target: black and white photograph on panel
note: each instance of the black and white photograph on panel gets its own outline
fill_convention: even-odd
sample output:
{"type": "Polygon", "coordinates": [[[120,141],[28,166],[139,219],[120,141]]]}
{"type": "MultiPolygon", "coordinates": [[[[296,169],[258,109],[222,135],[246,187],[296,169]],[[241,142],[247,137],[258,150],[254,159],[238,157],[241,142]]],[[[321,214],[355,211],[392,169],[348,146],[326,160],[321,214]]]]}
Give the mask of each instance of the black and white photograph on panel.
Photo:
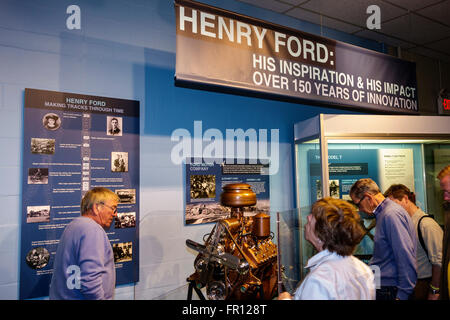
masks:
{"type": "Polygon", "coordinates": [[[53,155],[55,152],[55,139],[37,138],[31,138],[31,153],[36,154],[42,154],[53,155]]]}
{"type": "Polygon", "coordinates": [[[122,262],[132,261],[132,242],[125,242],[121,243],[116,243],[112,244],[113,248],[114,257],[114,261],[115,263],[122,262]]]}
{"type": "Polygon", "coordinates": [[[128,172],[128,152],[111,152],[111,171],[114,172],[128,172]]]}
{"type": "Polygon", "coordinates": [[[122,123],[122,118],[120,117],[107,116],[107,135],[110,136],[122,136],[123,128],[122,123]]]}
{"type": "Polygon", "coordinates": [[[48,113],[46,114],[45,114],[42,120],[42,123],[45,128],[53,131],[59,129],[61,125],[61,119],[57,114],[53,113],[48,113]]]}
{"type": "Polygon", "coordinates": [[[131,228],[136,226],[136,212],[120,212],[122,213],[117,213],[117,215],[115,218],[115,228],[118,229],[127,228],[131,228]]]}
{"type": "Polygon", "coordinates": [[[216,179],[215,175],[190,175],[190,190],[192,199],[209,198],[216,198],[216,179]]]}
{"type": "Polygon", "coordinates": [[[41,269],[45,267],[48,263],[50,259],[50,254],[48,250],[46,248],[42,247],[38,247],[30,250],[26,256],[25,260],[28,266],[33,269],[41,269]]]}
{"type": "Polygon", "coordinates": [[[136,202],[136,189],[116,189],[115,192],[118,195],[119,199],[119,204],[135,204],[136,202]]]}
{"type": "Polygon", "coordinates": [[[28,173],[28,184],[48,184],[49,169],[47,168],[29,168],[28,173]]]}
{"type": "Polygon", "coordinates": [[[27,223],[35,223],[50,222],[50,205],[44,205],[40,206],[27,206],[27,223]]]}

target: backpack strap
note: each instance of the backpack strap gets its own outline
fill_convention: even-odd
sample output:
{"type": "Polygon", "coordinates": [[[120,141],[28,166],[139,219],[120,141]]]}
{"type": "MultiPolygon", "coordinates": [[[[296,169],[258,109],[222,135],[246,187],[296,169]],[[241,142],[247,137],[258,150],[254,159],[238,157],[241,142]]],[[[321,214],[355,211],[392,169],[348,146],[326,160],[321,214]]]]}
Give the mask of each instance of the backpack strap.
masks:
{"type": "Polygon", "coordinates": [[[424,215],[419,219],[417,228],[418,236],[419,241],[421,246],[425,252],[429,260],[428,252],[427,248],[424,242],[424,241],[420,227],[420,224],[423,218],[427,218],[428,217],[433,219],[435,217],[432,215],[424,215]]]}

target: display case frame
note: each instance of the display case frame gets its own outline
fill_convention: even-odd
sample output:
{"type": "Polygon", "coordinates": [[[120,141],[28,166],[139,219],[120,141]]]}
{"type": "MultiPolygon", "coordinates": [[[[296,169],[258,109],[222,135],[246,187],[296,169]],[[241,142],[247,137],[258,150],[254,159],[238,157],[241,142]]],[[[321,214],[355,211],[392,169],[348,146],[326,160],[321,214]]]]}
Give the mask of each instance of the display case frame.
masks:
{"type": "MultiPolygon", "coordinates": [[[[414,116],[384,115],[360,115],[320,114],[312,118],[299,122],[294,125],[294,138],[296,147],[300,143],[313,140],[318,139],[320,154],[320,162],[322,185],[322,193],[323,197],[330,196],[329,188],[325,188],[329,183],[329,167],[328,162],[321,159],[328,159],[328,146],[331,141],[344,140],[352,141],[359,140],[374,141],[403,140],[411,142],[415,140],[420,141],[428,140],[429,142],[450,141],[450,118],[443,116],[414,116]]],[[[297,207],[304,207],[299,198],[298,182],[297,184],[297,207]]],[[[296,161],[298,164],[297,151],[296,153],[296,161]]],[[[296,171],[297,180],[298,178],[298,172],[296,171]]]]}
{"type": "MultiPolygon", "coordinates": [[[[436,177],[438,167],[450,162],[450,117],[441,116],[383,115],[337,114],[320,114],[312,118],[294,124],[296,191],[296,203],[299,225],[303,226],[306,222],[306,218],[313,202],[321,197],[337,196],[330,194],[330,162],[334,171],[334,162],[329,157],[333,157],[340,152],[346,155],[350,154],[351,162],[367,162],[365,176],[370,177],[379,169],[382,157],[376,155],[382,153],[397,153],[412,154],[408,160],[413,163],[411,182],[416,184],[419,201],[418,206],[426,212],[434,214],[433,210],[441,208],[438,200],[442,198],[436,177]],[[433,154],[433,150],[426,151],[428,147],[445,148],[444,153],[445,157],[437,166],[434,161],[432,170],[428,169],[426,154],[433,154]],[[378,169],[370,169],[371,165],[378,169]],[[313,155],[316,163],[311,160],[313,155]],[[358,161],[363,158],[368,160],[358,161]]],[[[370,259],[373,242],[368,237],[374,238],[375,222],[373,218],[360,213],[363,222],[366,228],[366,244],[362,242],[354,254],[366,262],[370,259]]],[[[296,245],[301,271],[313,253],[305,241],[298,241],[296,245]]],[[[349,190],[353,182],[357,180],[357,174],[346,180],[345,185],[342,181],[337,179],[333,171],[332,181],[338,181],[340,190],[338,197],[349,200],[349,190]]],[[[299,229],[297,239],[303,239],[303,230],[299,229]]],[[[438,216],[437,222],[442,224],[442,216],[438,216]]],[[[383,193],[386,187],[380,188],[383,193]]],[[[303,270],[300,278],[304,278],[303,270]]]]}

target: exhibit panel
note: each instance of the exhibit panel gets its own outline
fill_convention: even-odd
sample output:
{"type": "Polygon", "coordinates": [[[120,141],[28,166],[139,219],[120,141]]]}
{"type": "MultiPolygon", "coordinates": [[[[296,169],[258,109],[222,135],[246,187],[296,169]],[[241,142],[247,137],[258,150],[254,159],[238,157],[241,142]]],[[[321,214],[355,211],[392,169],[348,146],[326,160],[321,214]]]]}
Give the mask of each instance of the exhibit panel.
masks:
{"type": "MultiPolygon", "coordinates": [[[[362,178],[371,178],[376,182],[383,194],[393,184],[403,184],[416,194],[416,205],[433,216],[439,224],[443,225],[442,196],[436,174],[449,162],[450,148],[450,127],[446,118],[429,116],[329,115],[320,115],[295,125],[295,136],[297,201],[299,221],[304,221],[309,213],[308,208],[317,200],[323,197],[331,197],[351,201],[349,193],[353,183],[362,178]]],[[[357,248],[355,255],[367,263],[370,259],[373,249],[373,237],[375,229],[375,219],[360,211],[361,222],[365,230],[365,236],[357,248]]],[[[313,253],[298,242],[300,259],[304,264],[313,253]]]]}
{"type": "Polygon", "coordinates": [[[252,189],[256,194],[257,200],[257,204],[251,207],[247,207],[247,214],[253,215],[257,212],[262,212],[270,215],[270,196],[269,161],[264,161],[256,159],[226,159],[222,158],[208,159],[196,159],[192,158],[185,161],[186,188],[185,193],[186,200],[185,207],[185,225],[210,223],[229,218],[231,212],[230,208],[220,205],[220,197],[223,189],[227,184],[238,183],[246,183],[251,185],[252,189]]]}
{"type": "MultiPolygon", "coordinates": [[[[139,281],[139,150],[139,101],[25,88],[24,121],[22,204],[20,283],[20,299],[31,299],[48,295],[58,245],[63,232],[68,224],[81,215],[80,201],[91,188],[108,188],[118,196],[118,204],[112,225],[105,229],[113,251],[116,274],[116,285],[135,283],[139,281]]],[[[68,280],[76,284],[80,268],[76,266],[70,267],[68,280]]]]}

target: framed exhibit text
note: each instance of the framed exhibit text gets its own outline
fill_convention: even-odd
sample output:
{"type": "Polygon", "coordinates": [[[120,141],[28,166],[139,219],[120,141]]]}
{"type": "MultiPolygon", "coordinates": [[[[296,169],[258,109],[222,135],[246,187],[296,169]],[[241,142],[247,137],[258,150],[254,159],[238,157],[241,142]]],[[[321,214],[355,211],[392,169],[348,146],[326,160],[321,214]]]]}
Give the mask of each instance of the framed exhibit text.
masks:
{"type": "Polygon", "coordinates": [[[116,285],[139,281],[139,249],[138,239],[139,219],[139,101],[103,97],[32,89],[25,89],[22,177],[22,210],[20,266],[20,299],[26,299],[47,296],[53,271],[53,263],[58,243],[64,229],[72,220],[80,215],[80,203],[83,195],[93,187],[105,187],[115,192],[119,197],[117,216],[110,229],[106,231],[113,249],[116,271],[116,285]]]}

